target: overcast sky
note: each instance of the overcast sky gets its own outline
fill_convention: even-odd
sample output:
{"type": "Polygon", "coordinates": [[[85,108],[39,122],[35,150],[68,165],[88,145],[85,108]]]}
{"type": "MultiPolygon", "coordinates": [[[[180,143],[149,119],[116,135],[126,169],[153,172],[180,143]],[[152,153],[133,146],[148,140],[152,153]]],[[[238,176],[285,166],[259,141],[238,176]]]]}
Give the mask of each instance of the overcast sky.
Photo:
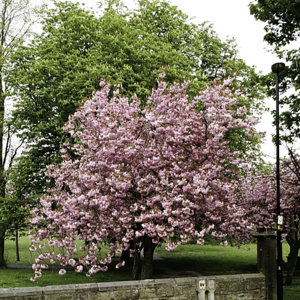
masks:
{"type": "MultiPolygon", "coordinates": [[[[249,11],[250,0],[169,0],[170,3],[178,7],[191,18],[193,23],[201,23],[206,21],[212,24],[214,29],[222,40],[229,38],[234,38],[237,44],[240,58],[244,59],[248,65],[255,66],[256,70],[265,74],[270,72],[272,64],[278,61],[277,57],[271,53],[270,48],[267,43],[262,40],[265,33],[263,29],[264,25],[261,21],[256,21],[249,11]]],[[[263,115],[261,123],[257,128],[261,131],[266,131],[266,135],[265,142],[263,146],[263,151],[267,156],[268,160],[273,162],[275,158],[275,148],[271,141],[271,135],[275,133],[275,129],[272,125],[272,118],[269,112],[263,115]]],[[[84,1],[80,0],[71,1],[85,3],[87,8],[97,8],[98,0],[88,0],[84,1]]],[[[136,2],[135,0],[122,0],[128,8],[133,8],[136,2]]],[[[272,99],[266,99],[267,106],[274,110],[275,104],[272,99]]],[[[41,2],[37,0],[34,0],[37,4],[41,2]]],[[[45,2],[51,2],[46,0],[45,2]]]]}

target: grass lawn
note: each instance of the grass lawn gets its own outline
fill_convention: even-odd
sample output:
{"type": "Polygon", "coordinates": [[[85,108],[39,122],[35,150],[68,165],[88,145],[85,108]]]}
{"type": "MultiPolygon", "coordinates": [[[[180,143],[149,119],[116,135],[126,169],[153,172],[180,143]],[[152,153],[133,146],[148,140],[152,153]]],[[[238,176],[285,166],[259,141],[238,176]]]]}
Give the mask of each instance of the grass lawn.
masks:
{"type": "MultiPolygon", "coordinates": [[[[208,245],[200,246],[192,244],[179,246],[174,252],[168,252],[162,247],[157,248],[155,253],[159,255],[163,260],[154,261],[154,278],[190,276],[223,274],[246,273],[256,272],[256,244],[243,245],[240,249],[233,247],[224,247],[212,245],[208,245]]],[[[58,276],[58,270],[43,270],[43,276],[36,283],[32,283],[29,279],[33,274],[33,270],[29,269],[8,269],[0,270],[0,288],[18,287],[25,286],[42,286],[62,284],[102,282],[131,280],[130,268],[126,267],[116,270],[112,265],[107,272],[103,273],[100,272],[91,277],[87,277],[82,273],[77,273],[68,270],[66,276],[58,276]]],[[[20,262],[15,262],[15,246],[13,241],[6,241],[6,258],[7,264],[13,264],[30,265],[34,262],[34,258],[29,250],[30,243],[27,237],[22,237],[20,240],[20,262]]],[[[299,299],[300,289],[300,277],[295,278],[293,286],[284,288],[284,299],[295,300],[299,299]]],[[[285,243],[283,246],[283,257],[286,257],[288,253],[288,247],[285,243]]]]}
{"type": "Polygon", "coordinates": [[[289,300],[299,300],[300,298],[300,275],[299,277],[295,277],[293,280],[293,282],[292,286],[285,286],[284,289],[284,299],[289,300]]]}
{"type": "Polygon", "coordinates": [[[38,281],[34,283],[29,280],[33,275],[33,271],[29,269],[5,269],[7,270],[0,269],[0,288],[25,287],[41,286],[56,285],[84,283],[103,282],[122,281],[131,280],[130,272],[125,272],[125,270],[117,271],[109,271],[105,273],[98,273],[90,278],[86,277],[83,273],[76,273],[73,271],[68,271],[66,275],[62,276],[58,275],[58,270],[47,270],[43,271],[43,276],[38,281]]]}
{"type": "Polygon", "coordinates": [[[193,271],[201,275],[208,275],[236,273],[243,273],[256,272],[256,245],[254,244],[243,246],[239,249],[235,247],[224,247],[212,245],[208,245],[200,246],[192,244],[193,245],[181,245],[173,252],[168,252],[161,247],[156,250],[156,253],[165,260],[160,262],[164,269],[176,272],[191,272],[193,271]]]}

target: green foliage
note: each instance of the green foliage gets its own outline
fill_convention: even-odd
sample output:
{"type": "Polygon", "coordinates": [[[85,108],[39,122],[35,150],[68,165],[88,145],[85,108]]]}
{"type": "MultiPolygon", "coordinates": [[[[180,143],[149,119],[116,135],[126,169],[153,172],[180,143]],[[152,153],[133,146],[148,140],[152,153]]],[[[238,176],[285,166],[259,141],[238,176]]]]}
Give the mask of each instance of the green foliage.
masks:
{"type": "Polygon", "coordinates": [[[9,236],[13,236],[16,230],[20,231],[26,229],[27,225],[27,218],[30,212],[30,209],[37,205],[39,196],[44,192],[44,188],[47,184],[44,179],[45,177],[42,170],[46,168],[40,163],[44,163],[38,159],[39,152],[34,148],[30,150],[30,154],[25,153],[17,159],[14,165],[10,169],[7,177],[9,184],[8,188],[10,197],[6,199],[6,211],[4,215],[9,219],[9,224],[7,234],[9,236]],[[32,191],[34,185],[34,193],[32,191]]]}
{"type": "MultiPolygon", "coordinates": [[[[293,90],[287,96],[281,97],[280,102],[282,106],[287,107],[280,117],[283,133],[282,138],[289,143],[295,143],[296,139],[300,137],[300,79],[299,75],[300,71],[300,53],[299,46],[295,44],[300,35],[300,2],[297,0],[279,0],[275,1],[269,0],[257,0],[250,5],[250,12],[257,19],[267,23],[265,27],[266,34],[264,38],[270,45],[274,46],[275,53],[281,58],[285,60],[287,66],[285,70],[281,75],[281,91],[293,90]],[[289,48],[283,48],[288,44],[289,48]]],[[[267,81],[269,84],[269,95],[274,95],[274,79],[271,81],[267,81]]]]}
{"type": "Polygon", "coordinates": [[[4,255],[4,241],[9,229],[15,226],[18,216],[24,215],[24,211],[20,206],[18,200],[11,196],[8,190],[8,185],[9,181],[7,175],[19,148],[18,146],[12,144],[12,139],[13,133],[12,129],[14,124],[8,122],[9,116],[9,111],[7,108],[8,100],[13,101],[14,99],[10,97],[11,87],[7,78],[8,75],[13,66],[10,60],[11,54],[20,44],[23,40],[29,34],[31,25],[35,20],[33,12],[34,11],[29,0],[2,0],[0,3],[0,88],[0,208],[0,268],[5,266],[4,255]]]}
{"type": "Polygon", "coordinates": [[[28,216],[28,212],[29,213],[27,209],[19,199],[12,197],[8,196],[4,198],[0,198],[1,209],[0,222],[0,226],[3,228],[7,228],[6,234],[8,235],[12,233],[14,230],[18,229],[22,229],[23,221],[24,218],[28,216]],[[21,220],[22,223],[18,222],[21,220]],[[20,228],[19,226],[20,223],[20,228]]]}
{"type": "Polygon", "coordinates": [[[283,46],[291,42],[296,40],[299,36],[300,24],[300,2],[297,0],[255,0],[255,2],[250,4],[250,11],[255,17],[257,19],[267,23],[264,30],[268,33],[265,36],[265,40],[272,45],[279,46],[283,46]]]}
{"type": "MultiPolygon", "coordinates": [[[[167,82],[190,80],[189,95],[193,96],[213,80],[221,80],[230,76],[235,78],[233,90],[242,90],[241,101],[247,102],[250,114],[260,105],[259,100],[264,92],[259,82],[260,78],[251,67],[247,66],[243,60],[238,58],[236,45],[233,40],[221,41],[211,27],[205,24],[196,25],[189,22],[188,17],[177,8],[164,1],[156,1],[140,0],[138,10],[124,12],[120,1],[107,1],[103,14],[99,17],[70,2],[57,2],[54,9],[45,11],[43,17],[43,31],[30,42],[21,46],[13,53],[11,61],[14,67],[9,74],[9,82],[14,87],[14,91],[20,98],[13,113],[13,122],[19,134],[27,143],[27,149],[17,163],[15,170],[11,174],[12,186],[19,190],[18,196],[26,198],[33,193],[38,194],[45,189],[45,179],[43,175],[46,165],[59,160],[59,150],[65,138],[62,128],[67,119],[85,99],[91,97],[92,92],[98,88],[99,79],[104,78],[113,85],[118,85],[121,94],[128,96],[135,94],[145,103],[163,67],[165,68],[167,82]]],[[[233,147],[240,147],[240,139],[233,138],[233,147]]],[[[246,141],[244,152],[248,149],[246,141]]]]}
{"type": "Polygon", "coordinates": [[[284,58],[287,63],[287,67],[285,71],[282,75],[283,79],[282,86],[283,91],[289,91],[286,96],[282,97],[280,100],[280,105],[288,107],[280,114],[280,121],[282,126],[285,131],[283,135],[285,141],[289,143],[294,143],[300,136],[300,75],[299,77],[300,69],[300,51],[299,47],[292,50],[285,50],[278,52],[280,56],[284,58]]]}

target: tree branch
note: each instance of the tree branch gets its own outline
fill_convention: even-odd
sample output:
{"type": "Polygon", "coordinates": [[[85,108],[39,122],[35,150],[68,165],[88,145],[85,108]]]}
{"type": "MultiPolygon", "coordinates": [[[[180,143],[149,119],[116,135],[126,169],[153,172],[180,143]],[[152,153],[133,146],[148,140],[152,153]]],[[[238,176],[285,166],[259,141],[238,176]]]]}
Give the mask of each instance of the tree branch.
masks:
{"type": "Polygon", "coordinates": [[[9,166],[8,165],[9,169],[11,167],[14,160],[16,156],[18,151],[22,146],[24,144],[24,140],[23,139],[13,152],[10,159],[9,166]]]}

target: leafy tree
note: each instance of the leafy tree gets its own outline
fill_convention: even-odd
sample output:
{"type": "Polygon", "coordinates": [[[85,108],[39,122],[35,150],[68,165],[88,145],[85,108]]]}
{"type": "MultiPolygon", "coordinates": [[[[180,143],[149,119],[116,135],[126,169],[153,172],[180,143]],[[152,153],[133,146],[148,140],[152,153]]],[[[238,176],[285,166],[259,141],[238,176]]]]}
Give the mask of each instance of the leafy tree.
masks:
{"type": "MultiPolygon", "coordinates": [[[[11,74],[10,80],[16,92],[21,98],[14,110],[14,124],[19,130],[21,136],[25,138],[28,146],[26,156],[29,161],[36,161],[33,155],[39,154],[40,163],[33,164],[25,169],[30,170],[33,165],[39,166],[39,170],[43,170],[57,155],[65,135],[61,129],[69,114],[73,113],[85,97],[90,97],[93,90],[97,88],[99,77],[106,78],[108,82],[118,85],[121,93],[127,96],[136,93],[143,105],[155,86],[157,77],[163,65],[166,69],[166,81],[171,83],[175,80],[181,82],[186,79],[190,79],[189,93],[191,97],[197,94],[197,91],[213,80],[236,75],[233,88],[242,90],[240,105],[246,104],[250,110],[259,103],[255,99],[261,97],[262,91],[258,82],[259,76],[237,56],[236,46],[233,41],[222,42],[211,28],[205,25],[195,25],[188,22],[187,16],[175,7],[163,1],[140,1],[140,7],[136,11],[124,13],[113,5],[116,1],[111,1],[99,18],[75,4],[67,2],[56,3],[56,8],[46,12],[43,25],[43,33],[39,35],[28,45],[21,46],[14,55],[12,61],[15,67],[11,74]]],[[[244,148],[244,153],[258,141],[250,141],[232,133],[232,147],[244,148]]],[[[38,176],[37,170],[32,169],[32,173],[28,175],[28,182],[40,182],[38,186],[45,186],[45,177],[38,176]]]]}
{"type": "MultiPolygon", "coordinates": [[[[300,97],[299,93],[300,87],[300,80],[299,76],[300,68],[300,54],[299,47],[296,43],[300,35],[300,2],[297,0],[280,0],[276,1],[266,0],[256,0],[250,6],[250,11],[256,19],[266,22],[265,30],[266,32],[265,39],[270,45],[274,46],[275,53],[277,53],[279,57],[285,59],[287,63],[287,67],[285,71],[282,75],[282,90],[285,91],[289,89],[292,91],[288,96],[282,97],[281,104],[287,106],[284,112],[281,113],[281,119],[282,129],[285,130],[283,138],[289,143],[294,143],[300,135],[300,97]]],[[[273,89],[270,90],[270,95],[274,95],[273,89]]]]}
{"type": "MultiPolygon", "coordinates": [[[[284,188],[283,199],[282,198],[286,221],[286,225],[284,228],[290,248],[290,253],[288,257],[288,266],[287,284],[291,283],[297,260],[297,256],[299,251],[299,194],[299,171],[299,153],[296,145],[299,141],[300,133],[300,97],[299,93],[300,89],[300,52],[299,47],[296,43],[300,34],[300,2],[297,0],[280,0],[276,1],[264,0],[257,0],[250,5],[250,11],[256,19],[266,22],[265,31],[266,31],[265,40],[274,47],[275,53],[286,61],[286,69],[280,74],[281,88],[283,92],[288,91],[287,96],[281,97],[280,102],[284,109],[280,116],[280,122],[282,133],[281,139],[287,143],[289,149],[293,143],[295,151],[289,150],[289,160],[284,161],[282,165],[283,171],[282,175],[283,179],[282,184],[284,188]]],[[[269,84],[269,95],[275,95],[273,88],[274,84],[273,79],[269,84]]],[[[274,181],[271,186],[274,188],[274,181]]]]}
{"type": "Polygon", "coordinates": [[[12,54],[11,61],[14,65],[14,69],[10,72],[9,83],[15,87],[15,93],[19,95],[19,101],[15,106],[12,122],[19,131],[19,136],[25,140],[26,147],[9,174],[9,180],[14,197],[20,199],[29,207],[36,204],[36,199],[44,192],[46,185],[44,172],[48,164],[55,161],[56,156],[63,139],[62,127],[69,114],[73,113],[80,104],[84,96],[90,93],[98,77],[91,67],[91,61],[96,64],[89,53],[89,49],[95,45],[98,23],[93,16],[70,3],[66,4],[60,3],[56,9],[47,11],[48,17],[44,21],[44,32],[32,41],[28,46],[20,45],[17,51],[12,54]]]}
{"type": "MultiPolygon", "coordinates": [[[[39,254],[33,267],[35,271],[34,281],[40,277],[45,260],[58,261],[62,267],[58,274],[65,274],[64,266],[71,265],[79,272],[86,268],[88,276],[100,271],[105,271],[114,253],[129,250],[134,259],[133,273],[135,279],[151,278],[152,272],[153,252],[156,246],[166,242],[166,249],[170,251],[193,238],[197,239],[199,244],[204,243],[204,234],[210,234],[226,245],[228,239],[234,238],[241,241],[249,239],[251,235],[251,226],[245,218],[244,207],[239,205],[235,192],[238,186],[239,170],[244,164],[239,151],[232,151],[224,136],[233,128],[241,128],[249,137],[255,133],[253,126],[255,121],[246,115],[247,107],[233,108],[238,101],[231,93],[226,83],[209,87],[190,101],[187,92],[187,83],[177,84],[167,89],[167,82],[158,81],[158,89],[153,89],[152,94],[143,107],[136,97],[129,99],[115,92],[112,96],[109,87],[101,80],[101,90],[95,93],[92,99],[86,101],[70,118],[64,129],[70,134],[72,142],[67,141],[61,150],[62,158],[61,164],[48,166],[47,174],[56,184],[40,200],[41,208],[32,210],[33,218],[31,222],[36,230],[31,232],[32,245],[30,250],[47,249],[39,254]],[[105,241],[110,248],[107,255],[101,257],[101,246],[105,241]],[[75,244],[75,240],[83,241],[84,246],[78,250],[75,244]],[[61,250],[61,254],[55,255],[52,248],[54,244],[61,250]],[[76,259],[73,254],[80,255],[76,259]]],[[[124,265],[122,259],[116,267],[124,265]]]]}
{"type": "Polygon", "coordinates": [[[276,1],[268,0],[256,0],[250,4],[250,11],[255,17],[257,19],[267,23],[264,30],[268,33],[265,36],[265,40],[272,45],[279,46],[283,46],[288,44],[292,41],[296,41],[299,36],[300,24],[300,4],[298,0],[280,0],[276,1]]]}
{"type": "Polygon", "coordinates": [[[31,24],[28,18],[31,11],[28,0],[1,0],[0,3],[0,204],[1,208],[0,215],[0,267],[5,266],[4,253],[4,245],[6,233],[11,223],[11,219],[8,212],[12,212],[11,214],[14,218],[18,209],[18,205],[10,196],[7,192],[7,173],[9,168],[10,168],[20,146],[12,144],[12,135],[13,137],[12,125],[7,124],[7,120],[9,117],[9,112],[5,111],[9,98],[10,90],[10,86],[7,79],[7,75],[13,66],[9,62],[10,55],[28,32],[31,24]]]}

